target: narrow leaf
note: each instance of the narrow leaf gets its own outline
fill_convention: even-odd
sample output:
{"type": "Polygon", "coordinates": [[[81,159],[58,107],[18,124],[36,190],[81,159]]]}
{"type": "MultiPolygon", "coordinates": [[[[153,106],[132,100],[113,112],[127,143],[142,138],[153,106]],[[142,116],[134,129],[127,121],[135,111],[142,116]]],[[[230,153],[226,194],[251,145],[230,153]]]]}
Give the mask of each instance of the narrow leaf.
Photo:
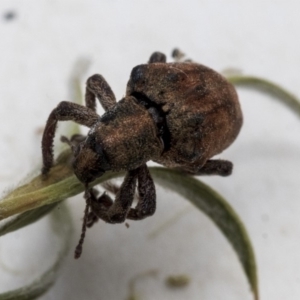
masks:
{"type": "MultiPolygon", "coordinates": [[[[83,79],[84,74],[86,73],[90,65],[90,61],[86,58],[82,57],[77,60],[74,65],[71,72],[69,77],[68,92],[69,96],[68,100],[80,104],[82,104],[84,97],[83,98],[83,93],[81,88],[81,84],[83,79]]],[[[68,124],[68,135],[71,136],[80,132],[80,127],[77,123],[73,122],[70,124],[68,124]]]]}
{"type": "Polygon", "coordinates": [[[53,265],[45,272],[38,278],[28,285],[15,290],[0,294],[0,300],[26,300],[37,299],[47,291],[54,283],[58,275],[59,270],[65,257],[68,252],[71,241],[71,235],[72,231],[71,226],[71,218],[68,210],[65,204],[61,204],[60,210],[54,210],[52,214],[51,213],[52,218],[54,233],[58,235],[61,248],[53,265]],[[59,230],[56,228],[59,227],[59,230]]]}
{"type": "Polygon", "coordinates": [[[23,213],[13,217],[4,223],[0,223],[0,236],[2,236],[6,234],[14,231],[31,224],[37,221],[52,211],[59,203],[59,202],[51,204],[47,205],[46,205],[36,209],[27,211],[23,213]]]}
{"type": "Polygon", "coordinates": [[[239,76],[233,76],[227,78],[231,83],[238,87],[240,86],[258,90],[267,94],[280,101],[287,106],[300,117],[300,100],[295,96],[284,89],[278,85],[274,83],[264,79],[252,76],[245,76],[241,75],[239,76]]]}
{"type": "Polygon", "coordinates": [[[74,65],[70,74],[69,79],[69,89],[68,87],[69,93],[69,98],[74,102],[80,104],[82,104],[83,94],[81,88],[81,82],[85,73],[86,73],[90,65],[90,60],[86,58],[82,57],[77,60],[74,65]]]}
{"type": "MultiPolygon", "coordinates": [[[[155,181],[164,186],[178,193],[190,201],[197,207],[210,217],[225,235],[238,255],[256,298],[258,300],[258,289],[255,260],[251,244],[245,229],[237,215],[225,200],[221,196],[206,185],[198,180],[174,170],[158,167],[149,168],[155,181]]],[[[10,213],[29,207],[38,207],[46,204],[50,204],[77,194],[83,191],[84,187],[71,172],[71,167],[66,164],[64,166],[58,164],[52,171],[48,179],[44,180],[39,176],[34,179],[35,184],[28,184],[34,187],[21,187],[16,195],[11,195],[0,203],[0,213],[3,206],[11,209],[10,213]],[[62,176],[65,173],[64,177],[58,178],[58,175],[62,176]],[[24,189],[24,194],[21,193],[24,189]]],[[[124,175],[124,173],[116,173],[108,172],[104,175],[93,182],[93,186],[110,179],[119,177],[124,175]]],[[[67,153],[63,154],[67,157],[67,153]]],[[[5,217],[2,212],[2,217],[5,217]]]]}
{"type": "MultiPolygon", "coordinates": [[[[49,213],[56,207],[58,203],[54,203],[52,204],[46,205],[34,210],[26,211],[12,218],[4,223],[2,222],[0,225],[0,236],[21,228],[28,225],[33,223],[49,213]]],[[[76,103],[80,104],[82,103],[83,95],[81,88],[81,83],[83,76],[86,72],[90,64],[89,60],[85,58],[79,58],[75,63],[70,74],[69,81],[69,87],[68,89],[69,99],[76,103]]],[[[64,128],[64,134],[71,136],[75,134],[80,132],[80,128],[78,124],[68,122],[66,128],[64,128]]],[[[24,186],[19,189],[19,188],[13,192],[16,196],[17,191],[25,193],[26,189],[24,186]]],[[[60,151],[67,147],[64,144],[60,143],[56,149],[60,150],[60,151]]],[[[63,154],[58,159],[58,164],[61,159],[64,163],[65,162],[63,154]]],[[[31,184],[25,186],[30,188],[31,184]]],[[[0,210],[0,221],[1,219],[1,208],[0,210]]]]}
{"type": "Polygon", "coordinates": [[[233,209],[224,198],[208,186],[195,178],[188,176],[177,171],[163,168],[150,168],[151,174],[157,183],[181,195],[190,201],[212,219],[212,220],[224,234],[233,247],[241,262],[243,268],[255,297],[255,299],[258,299],[258,285],[256,265],[253,249],[249,237],[243,224],[233,209]]]}
{"type": "MultiPolygon", "coordinates": [[[[50,171],[46,178],[41,175],[34,178],[28,183],[19,187],[8,194],[0,201],[0,221],[16,214],[22,213],[33,209],[52,204],[78,194],[84,190],[83,184],[74,176],[70,161],[72,157],[70,150],[66,150],[57,158],[57,163],[50,171]]],[[[92,183],[92,186],[118,176],[124,175],[124,173],[118,173],[108,172],[92,183]]]]}

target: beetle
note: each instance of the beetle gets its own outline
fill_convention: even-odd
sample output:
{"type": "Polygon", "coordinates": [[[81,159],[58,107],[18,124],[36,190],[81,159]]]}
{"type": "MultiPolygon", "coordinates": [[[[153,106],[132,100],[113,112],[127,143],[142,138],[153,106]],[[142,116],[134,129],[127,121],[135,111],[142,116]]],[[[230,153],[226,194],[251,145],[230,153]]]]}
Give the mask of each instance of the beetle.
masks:
{"type": "Polygon", "coordinates": [[[139,220],[154,214],[156,206],[156,198],[155,187],[146,164],[150,160],[171,168],[176,168],[193,175],[216,175],[227,176],[231,174],[233,164],[229,161],[211,158],[225,149],[235,140],[241,128],[243,119],[238,97],[234,88],[222,75],[203,65],[188,61],[167,63],[165,54],[154,52],[147,63],[133,67],[127,86],[125,97],[117,102],[113,91],[102,76],[98,74],[92,76],[86,81],[85,106],[63,100],[50,114],[43,133],[42,144],[43,165],[42,174],[47,175],[53,163],[53,142],[57,122],[70,120],[90,128],[87,136],[77,141],[63,137],[62,140],[70,145],[73,152],[73,167],[75,175],[85,186],[85,198],[87,202],[81,239],[75,253],[75,258],[80,256],[86,225],[90,226],[99,218],[109,223],[123,223],[126,219],[139,220]],[[116,191],[115,202],[105,193],[97,198],[94,190],[89,188],[89,184],[108,170],[115,171],[125,170],[127,173],[121,186],[116,191]],[[106,112],[100,117],[96,112],[96,97],[106,112]],[[139,199],[135,208],[131,208],[137,183],[139,199]]]}

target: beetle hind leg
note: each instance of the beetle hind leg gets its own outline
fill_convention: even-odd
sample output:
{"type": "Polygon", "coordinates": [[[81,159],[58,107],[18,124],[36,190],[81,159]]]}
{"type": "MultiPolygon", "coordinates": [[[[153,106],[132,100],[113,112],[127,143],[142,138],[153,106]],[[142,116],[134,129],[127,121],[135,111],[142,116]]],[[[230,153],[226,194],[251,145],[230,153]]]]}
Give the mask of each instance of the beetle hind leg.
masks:
{"type": "Polygon", "coordinates": [[[166,63],[166,55],[160,52],[154,52],[150,57],[148,63],[166,63]]]}
{"type": "Polygon", "coordinates": [[[175,62],[192,62],[192,60],[190,59],[186,59],[186,54],[181,51],[180,49],[176,48],[172,51],[172,56],[175,62]]]}

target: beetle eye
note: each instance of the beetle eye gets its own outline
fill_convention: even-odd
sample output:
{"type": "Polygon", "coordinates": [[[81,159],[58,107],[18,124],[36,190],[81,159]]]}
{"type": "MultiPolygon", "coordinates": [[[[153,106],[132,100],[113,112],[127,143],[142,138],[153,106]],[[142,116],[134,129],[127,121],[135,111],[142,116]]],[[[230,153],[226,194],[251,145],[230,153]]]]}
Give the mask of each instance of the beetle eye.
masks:
{"type": "Polygon", "coordinates": [[[103,150],[100,143],[96,141],[96,139],[94,135],[89,135],[91,136],[88,136],[85,142],[86,146],[98,155],[101,156],[103,156],[104,155],[103,150]]]}
{"type": "Polygon", "coordinates": [[[81,143],[79,144],[72,149],[74,149],[73,152],[74,157],[77,157],[81,150],[83,146],[83,143],[81,143]]]}
{"type": "Polygon", "coordinates": [[[88,148],[92,149],[92,151],[96,142],[95,136],[93,135],[88,135],[85,142],[86,146],[88,146],[88,148]]]}
{"type": "Polygon", "coordinates": [[[91,169],[93,170],[89,170],[90,175],[94,178],[96,178],[102,176],[105,172],[104,170],[100,169],[96,170],[98,169],[91,169]]]}
{"type": "Polygon", "coordinates": [[[100,144],[96,144],[95,146],[95,150],[93,150],[97,153],[98,157],[96,164],[99,166],[101,166],[101,168],[103,171],[103,172],[111,169],[111,165],[109,163],[107,159],[107,157],[103,150],[103,149],[100,144]]]}
{"type": "Polygon", "coordinates": [[[95,151],[93,152],[96,152],[99,156],[103,157],[104,155],[103,149],[101,145],[96,143],[93,150],[95,151]]]}
{"type": "MultiPolygon", "coordinates": [[[[100,142],[96,140],[95,135],[89,135],[86,140],[85,142],[85,146],[87,147],[91,150],[96,153],[97,157],[97,162],[95,163],[99,166],[101,166],[102,171],[110,170],[112,168],[107,160],[107,159],[106,155],[100,142]]],[[[99,176],[101,175],[96,175],[99,176]]]]}

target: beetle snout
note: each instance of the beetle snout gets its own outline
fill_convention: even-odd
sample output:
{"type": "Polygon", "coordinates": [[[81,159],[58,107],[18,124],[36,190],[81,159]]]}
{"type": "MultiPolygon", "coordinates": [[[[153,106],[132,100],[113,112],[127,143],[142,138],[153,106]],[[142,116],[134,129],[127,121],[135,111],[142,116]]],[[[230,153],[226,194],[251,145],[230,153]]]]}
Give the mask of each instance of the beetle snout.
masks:
{"type": "Polygon", "coordinates": [[[84,183],[88,183],[93,181],[97,178],[103,175],[104,171],[97,163],[97,156],[94,152],[89,149],[83,148],[79,154],[74,158],[73,165],[74,172],[76,176],[80,181],[84,183]]]}
{"type": "Polygon", "coordinates": [[[83,183],[89,183],[93,181],[97,178],[104,174],[104,171],[93,170],[85,169],[87,170],[77,169],[77,171],[74,167],[74,172],[79,181],[80,181],[83,183]]]}

